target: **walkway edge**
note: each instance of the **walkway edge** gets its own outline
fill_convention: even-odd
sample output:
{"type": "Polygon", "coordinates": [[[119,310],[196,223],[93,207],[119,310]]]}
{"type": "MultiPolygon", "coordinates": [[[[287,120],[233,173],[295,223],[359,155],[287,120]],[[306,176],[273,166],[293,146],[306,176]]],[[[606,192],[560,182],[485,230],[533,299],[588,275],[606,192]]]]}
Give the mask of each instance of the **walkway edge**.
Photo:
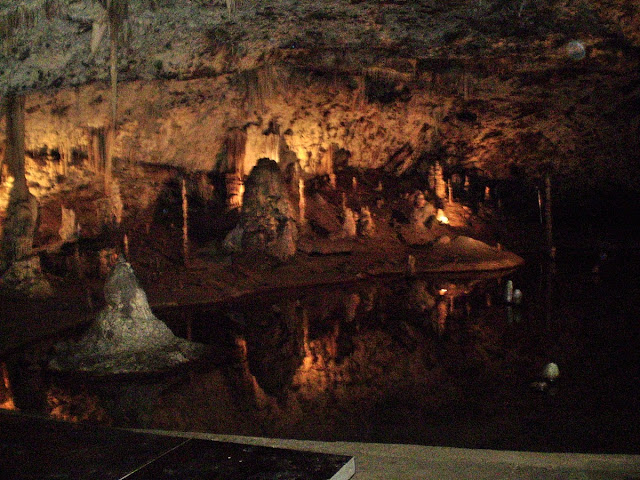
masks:
{"type": "Polygon", "coordinates": [[[346,442],[328,442],[213,434],[194,432],[181,432],[158,430],[137,430],[133,431],[211,440],[308,451],[353,456],[358,466],[360,457],[376,457],[386,463],[396,463],[406,461],[422,463],[426,461],[437,463],[477,464],[485,466],[502,464],[523,468],[566,469],[581,471],[609,471],[618,473],[640,475],[640,455],[609,454],[558,453],[469,449],[449,447],[438,447],[414,445],[346,442]]]}

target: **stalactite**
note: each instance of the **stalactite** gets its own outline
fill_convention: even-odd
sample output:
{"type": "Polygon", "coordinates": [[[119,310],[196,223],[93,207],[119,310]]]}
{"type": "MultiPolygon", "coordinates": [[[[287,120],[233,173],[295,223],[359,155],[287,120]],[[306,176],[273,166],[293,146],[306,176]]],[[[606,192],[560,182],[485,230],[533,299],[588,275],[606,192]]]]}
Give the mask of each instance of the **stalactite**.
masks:
{"type": "MultiPolygon", "coordinates": [[[[99,0],[100,5],[105,9],[109,27],[110,49],[111,108],[107,136],[105,158],[104,181],[104,187],[105,195],[109,198],[111,188],[114,144],[117,125],[117,104],[118,100],[117,79],[117,54],[118,44],[122,35],[126,32],[124,27],[128,14],[128,0],[99,0]]],[[[91,47],[92,51],[96,50],[101,36],[92,36],[92,43],[91,47]]]]}
{"type": "Polygon", "coordinates": [[[265,156],[274,160],[279,164],[280,158],[279,160],[280,154],[279,156],[280,144],[280,135],[276,133],[273,133],[269,135],[267,147],[267,151],[265,156]]]}
{"type": "Polygon", "coordinates": [[[11,40],[14,36],[16,31],[20,29],[29,29],[34,27],[45,18],[49,19],[62,13],[67,2],[60,0],[42,0],[36,1],[32,0],[28,5],[16,2],[14,9],[6,8],[0,15],[0,40],[11,40]]]}
{"type": "Polygon", "coordinates": [[[304,181],[301,177],[299,180],[299,184],[298,188],[299,192],[299,222],[302,229],[306,225],[306,211],[305,190],[304,181]]]}
{"type": "Polygon", "coordinates": [[[435,193],[438,198],[444,199],[446,195],[446,183],[444,180],[443,171],[442,167],[439,162],[436,162],[434,169],[434,179],[435,193]]]}
{"type": "Polygon", "coordinates": [[[242,207],[242,198],[244,191],[242,176],[240,172],[230,172],[225,174],[225,187],[227,196],[226,199],[226,203],[227,211],[242,207]]]}
{"type": "Polygon", "coordinates": [[[259,89],[261,93],[262,100],[268,100],[277,96],[280,90],[280,71],[273,65],[265,65],[257,71],[259,89]]]}
{"type": "Polygon", "coordinates": [[[260,68],[244,71],[238,75],[239,85],[244,97],[244,105],[246,110],[253,111],[264,112],[266,107],[266,102],[271,99],[275,98],[281,92],[281,73],[274,65],[266,65],[260,68]]]}
{"type": "Polygon", "coordinates": [[[334,188],[336,187],[335,182],[335,171],[334,169],[336,145],[332,143],[329,147],[327,154],[327,173],[331,176],[333,175],[334,180],[332,183],[332,187],[334,188]]]}
{"type": "Polygon", "coordinates": [[[376,81],[381,81],[393,83],[403,83],[411,81],[412,77],[412,74],[401,72],[391,68],[377,67],[372,67],[365,69],[365,79],[370,79],[376,81]]]}
{"type": "Polygon", "coordinates": [[[7,144],[6,149],[7,163],[10,174],[15,178],[11,195],[18,199],[26,199],[28,195],[28,190],[25,173],[24,115],[24,96],[8,95],[6,99],[6,140],[7,144]]]}
{"type": "Polygon", "coordinates": [[[89,149],[88,153],[90,166],[94,172],[100,172],[104,170],[106,159],[107,140],[104,127],[100,127],[98,128],[93,128],[89,129],[89,149]]]}
{"type": "Polygon", "coordinates": [[[236,13],[237,5],[236,0],[226,0],[227,11],[229,18],[233,18],[234,14],[236,13]]]}
{"type": "Polygon", "coordinates": [[[356,87],[353,91],[352,96],[352,109],[358,111],[366,102],[366,93],[365,95],[366,87],[366,82],[364,76],[356,76],[356,87]]]}
{"type": "Polygon", "coordinates": [[[123,237],[123,249],[125,257],[125,258],[129,259],[130,258],[129,253],[129,243],[128,236],[125,234],[123,237]]]}
{"type": "Polygon", "coordinates": [[[226,173],[240,172],[244,172],[244,162],[247,139],[247,135],[245,131],[238,129],[234,129],[229,132],[225,140],[225,146],[227,158],[226,173]]]}

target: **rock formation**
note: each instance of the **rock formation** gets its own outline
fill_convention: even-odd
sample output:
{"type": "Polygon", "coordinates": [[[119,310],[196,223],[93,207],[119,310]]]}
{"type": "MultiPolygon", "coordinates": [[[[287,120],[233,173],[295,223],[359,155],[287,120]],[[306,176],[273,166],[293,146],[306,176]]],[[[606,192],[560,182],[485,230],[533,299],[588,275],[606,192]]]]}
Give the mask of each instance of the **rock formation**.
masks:
{"type": "Polygon", "coordinates": [[[426,227],[435,219],[436,211],[435,207],[425,199],[425,195],[420,191],[416,191],[412,197],[411,202],[413,207],[409,217],[410,223],[413,227],[419,230],[423,230],[426,227]]]}
{"type": "Polygon", "coordinates": [[[410,245],[428,245],[439,237],[442,233],[441,229],[436,228],[436,209],[433,204],[427,201],[423,192],[418,190],[408,198],[410,212],[408,216],[408,224],[399,225],[399,237],[406,243],[410,245]]]}
{"type": "Polygon", "coordinates": [[[78,341],[63,342],[56,345],[54,356],[49,363],[49,368],[54,371],[85,372],[97,375],[161,372],[196,359],[206,352],[206,346],[176,337],[166,325],[154,316],[148,303],[146,295],[139,285],[131,265],[125,261],[123,257],[119,257],[105,284],[104,291],[106,305],[86,332],[78,341]]]}
{"type": "Polygon", "coordinates": [[[282,180],[281,172],[276,162],[267,158],[261,158],[251,172],[245,183],[245,190],[241,216],[238,226],[226,237],[225,246],[232,251],[262,252],[284,261],[296,253],[297,227],[294,217],[294,213],[289,201],[287,190],[282,180]]]}
{"type": "Polygon", "coordinates": [[[369,237],[373,235],[375,228],[372,216],[369,207],[363,206],[360,211],[357,222],[357,232],[359,236],[365,237],[369,237]]]}
{"type": "Polygon", "coordinates": [[[38,210],[38,202],[29,190],[25,174],[24,121],[24,98],[13,95],[9,95],[5,102],[7,131],[6,146],[7,163],[14,180],[10,193],[8,205],[0,239],[0,288],[8,293],[37,297],[49,296],[52,292],[48,282],[41,274],[39,257],[33,255],[33,243],[34,235],[37,230],[38,210]]]}
{"type": "Polygon", "coordinates": [[[1,238],[0,267],[0,290],[10,295],[33,297],[47,297],[52,295],[52,288],[46,278],[42,275],[39,256],[33,254],[32,246],[34,233],[36,229],[37,209],[37,202],[34,196],[30,194],[25,197],[15,198],[12,192],[1,238]]]}

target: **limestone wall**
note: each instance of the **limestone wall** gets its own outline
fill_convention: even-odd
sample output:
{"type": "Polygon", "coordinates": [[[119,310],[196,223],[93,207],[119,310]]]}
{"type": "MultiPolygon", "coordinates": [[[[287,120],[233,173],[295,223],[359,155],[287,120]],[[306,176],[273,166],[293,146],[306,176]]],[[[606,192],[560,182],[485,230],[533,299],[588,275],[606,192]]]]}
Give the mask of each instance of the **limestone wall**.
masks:
{"type": "MultiPolygon", "coordinates": [[[[142,162],[178,166],[190,170],[227,170],[225,141],[235,131],[243,131],[246,135],[242,172],[247,175],[257,160],[265,156],[279,161],[282,153],[288,162],[297,159],[305,173],[312,175],[331,171],[330,152],[342,148],[350,153],[349,165],[374,168],[384,165],[395,152],[408,142],[416,153],[431,148],[438,122],[453,102],[427,91],[416,92],[406,101],[384,104],[367,100],[356,78],[316,78],[282,68],[271,70],[247,81],[237,75],[184,81],[133,82],[120,85],[118,109],[119,120],[114,156],[126,162],[142,162]]],[[[79,151],[89,154],[91,149],[91,131],[105,127],[108,123],[109,95],[107,85],[95,83],[78,89],[29,95],[27,99],[26,144],[29,151],[79,151]]]]}

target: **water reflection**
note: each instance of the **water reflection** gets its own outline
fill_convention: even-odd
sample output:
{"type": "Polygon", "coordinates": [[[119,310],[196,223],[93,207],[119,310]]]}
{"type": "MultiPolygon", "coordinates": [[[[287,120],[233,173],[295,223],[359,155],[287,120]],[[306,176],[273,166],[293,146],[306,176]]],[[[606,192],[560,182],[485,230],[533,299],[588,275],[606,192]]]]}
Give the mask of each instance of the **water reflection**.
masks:
{"type": "Polygon", "coordinates": [[[0,361],[0,409],[14,410],[15,406],[13,398],[13,394],[11,388],[8,371],[5,363],[0,361]]]}
{"type": "MultiPolygon", "coordinates": [[[[231,305],[203,308],[190,312],[164,312],[170,325],[197,340],[215,345],[218,355],[210,365],[200,366],[187,375],[141,380],[84,380],[61,378],[45,371],[46,346],[13,362],[12,370],[21,394],[20,402],[28,409],[43,408],[56,418],[134,424],[154,423],[154,408],[168,398],[182,397],[176,405],[199,404],[187,399],[194,395],[193,383],[215,384],[219,392],[233,402],[275,415],[284,409],[290,419],[299,418],[310,403],[328,404],[329,398],[343,398],[353,403],[367,391],[384,392],[396,383],[424,382],[435,362],[430,346],[447,335],[447,323],[452,318],[459,322],[469,318],[472,308],[468,297],[480,280],[458,280],[406,278],[393,282],[373,282],[293,292],[274,298],[265,297],[244,299],[231,305]]],[[[197,415],[206,417],[209,408],[197,415]]]]}
{"type": "MultiPolygon", "coordinates": [[[[580,329],[585,327],[578,315],[563,311],[563,321],[550,326],[546,313],[550,304],[557,318],[559,307],[543,298],[557,290],[556,279],[526,282],[526,277],[490,276],[482,278],[406,278],[283,292],[278,295],[247,297],[225,305],[155,312],[179,335],[192,334],[193,340],[212,345],[214,353],[206,361],[187,370],[152,378],[64,379],[45,372],[47,346],[7,363],[17,407],[43,411],[59,418],[107,423],[114,425],[312,439],[422,443],[487,448],[557,449],[564,441],[579,442],[588,437],[582,429],[572,436],[563,429],[582,425],[576,419],[567,427],[564,418],[572,413],[571,395],[536,396],[528,386],[547,362],[556,361],[562,368],[584,357],[585,338],[580,329]],[[527,295],[519,306],[504,303],[505,282],[510,278],[527,295]]],[[[571,379],[571,372],[562,378],[564,392],[571,379]]]]}

